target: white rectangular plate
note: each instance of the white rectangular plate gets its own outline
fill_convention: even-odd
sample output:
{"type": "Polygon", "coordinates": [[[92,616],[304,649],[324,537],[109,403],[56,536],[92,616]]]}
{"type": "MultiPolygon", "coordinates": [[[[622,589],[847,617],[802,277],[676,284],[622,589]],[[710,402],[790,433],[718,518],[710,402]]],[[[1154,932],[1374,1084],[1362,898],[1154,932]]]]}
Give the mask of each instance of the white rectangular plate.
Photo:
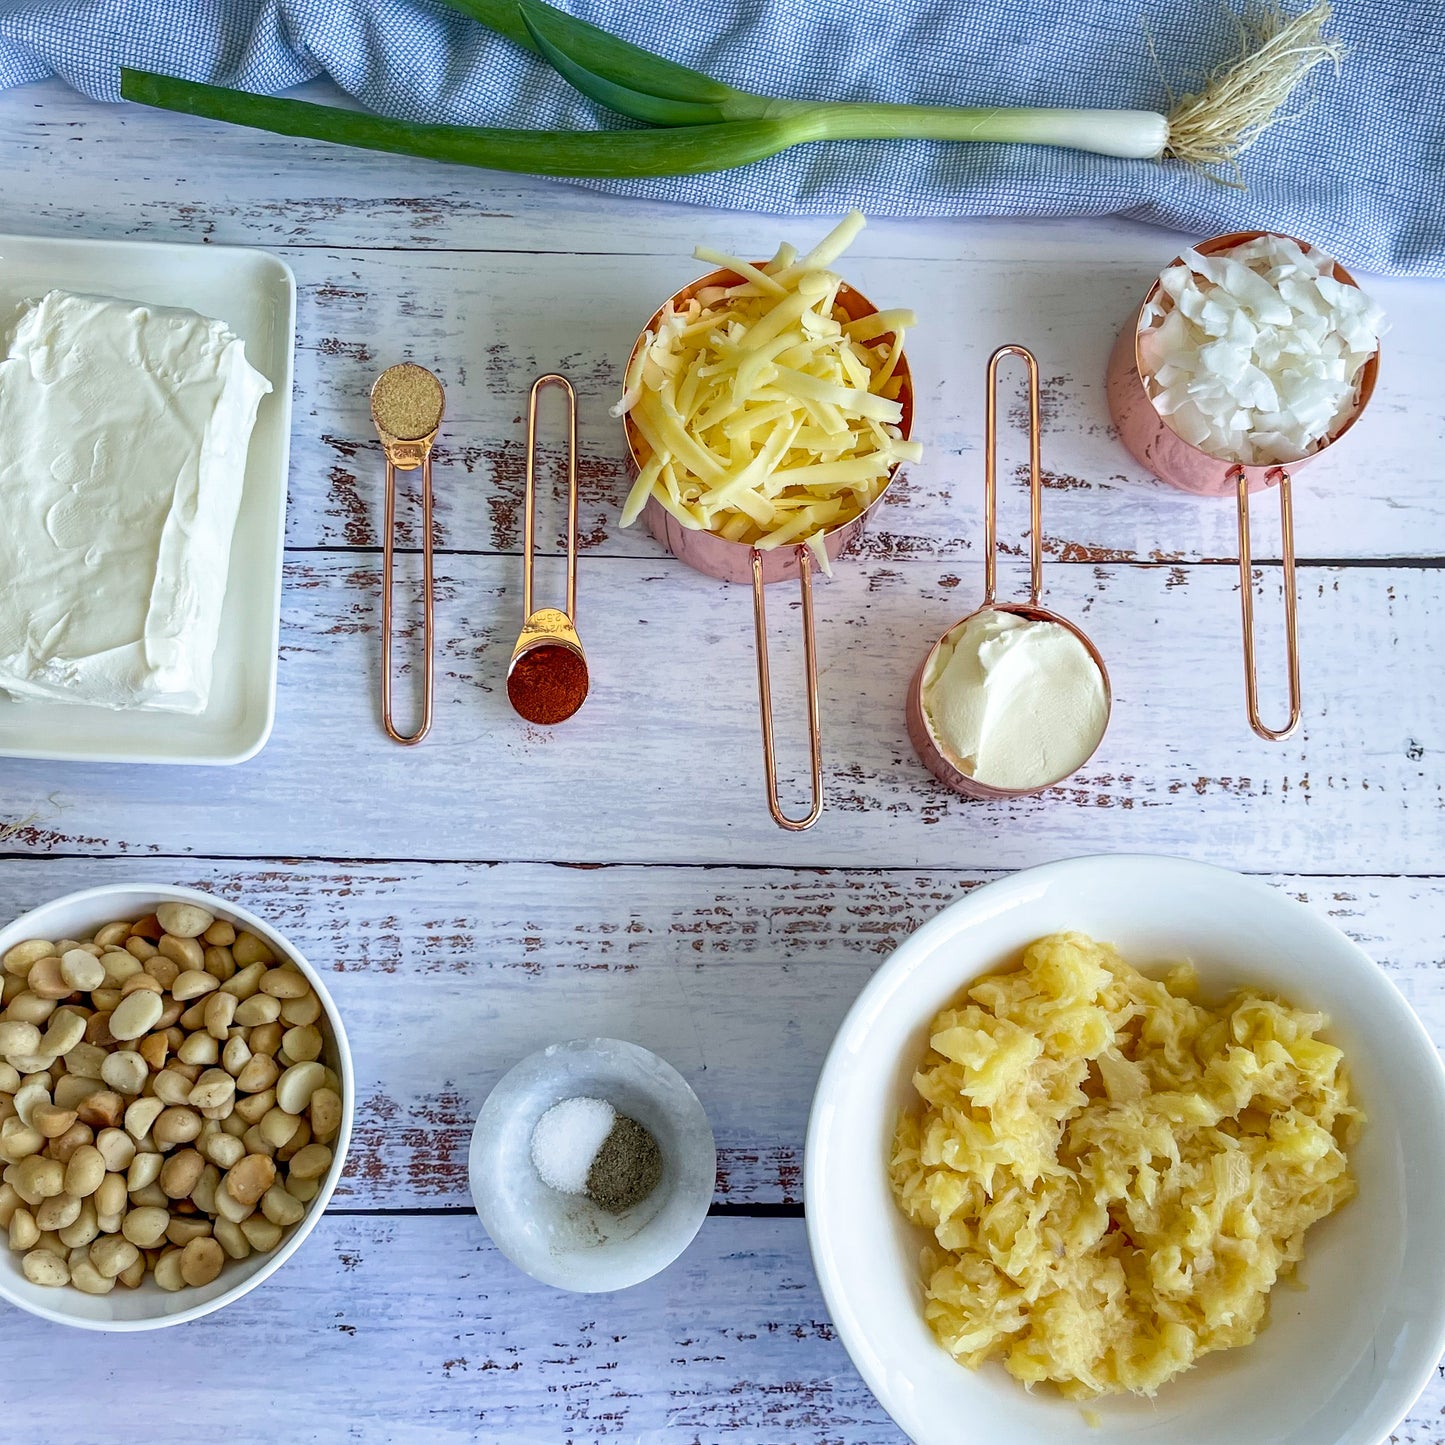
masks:
{"type": "Polygon", "coordinates": [[[222,320],[244,341],[247,358],[271,383],[273,390],[261,403],[249,451],[242,503],[235,530],[211,696],[207,709],[197,716],[13,700],[0,693],[0,756],[98,762],[233,764],[254,756],[268,739],[274,718],[282,559],[287,488],[295,318],[295,279],[287,264],[263,251],[230,247],[0,236],[0,317],[7,317],[20,302],[55,288],[193,310],[222,320]]]}

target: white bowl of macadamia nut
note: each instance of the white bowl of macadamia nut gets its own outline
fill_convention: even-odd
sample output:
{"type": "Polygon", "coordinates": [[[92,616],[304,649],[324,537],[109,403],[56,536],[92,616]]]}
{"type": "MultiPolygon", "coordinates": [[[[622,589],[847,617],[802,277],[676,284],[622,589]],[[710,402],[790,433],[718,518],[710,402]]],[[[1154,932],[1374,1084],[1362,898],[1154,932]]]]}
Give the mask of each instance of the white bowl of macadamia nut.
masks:
{"type": "Polygon", "coordinates": [[[50,1321],[98,1330],[146,1330],[194,1320],[234,1301],[267,1279],[300,1246],[326,1207],[343,1167],[352,1125],[353,1078],[349,1047],[336,1009],[318,974],[286,939],[251,912],[196,889],[140,884],[89,889],[38,907],[0,930],[0,1231],[0,1297],[50,1321]]]}

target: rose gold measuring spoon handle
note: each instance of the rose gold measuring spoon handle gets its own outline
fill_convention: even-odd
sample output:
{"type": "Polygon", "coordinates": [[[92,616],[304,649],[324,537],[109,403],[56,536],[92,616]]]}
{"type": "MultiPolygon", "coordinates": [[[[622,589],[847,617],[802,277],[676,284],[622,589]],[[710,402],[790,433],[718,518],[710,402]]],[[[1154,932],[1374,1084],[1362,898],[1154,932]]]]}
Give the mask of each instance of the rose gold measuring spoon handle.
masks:
{"type": "Polygon", "coordinates": [[[1029,414],[1030,520],[1030,605],[1038,607],[1042,593],[1041,472],[1041,417],[1039,372],[1037,361],[1031,351],[1019,344],[1006,344],[995,350],[988,361],[985,427],[985,520],[986,542],[984,607],[995,602],[997,562],[997,383],[1000,364],[1006,356],[1017,356],[1024,362],[1027,374],[1029,414]]]}
{"type": "Polygon", "coordinates": [[[823,809],[822,760],[812,578],[812,556],[806,544],[796,547],[801,594],[810,755],[812,805],[807,815],[792,819],[783,812],[778,789],[763,572],[763,552],[753,547],[750,554],[755,612],[755,639],[765,773],[769,810],[776,824],[788,831],[802,832],[815,824],[823,809]]]}
{"type": "Polygon", "coordinates": [[[1251,558],[1248,478],[1242,466],[1236,466],[1230,474],[1237,487],[1238,528],[1242,623],[1247,710],[1251,726],[1258,735],[1270,741],[1284,740],[1295,731],[1303,714],[1298,645],[1295,549],[1290,475],[1282,466],[1269,472],[1269,480],[1278,484],[1281,513],[1282,539],[1282,578],[1284,594],[1289,712],[1285,726],[1276,730],[1264,724],[1259,710],[1254,625],[1254,597],[1251,558]]]}
{"type": "Polygon", "coordinates": [[[392,653],[393,626],[392,613],[394,558],[396,467],[389,453],[386,464],[385,533],[383,553],[382,690],[383,723],[388,736],[402,745],[418,744],[429,732],[433,718],[434,666],[433,652],[434,598],[431,460],[429,450],[421,464],[423,548],[423,587],[424,597],[423,630],[424,666],[422,712],[419,727],[410,735],[400,733],[393,720],[392,653]]]}
{"type": "Polygon", "coordinates": [[[531,619],[533,612],[534,545],[538,404],[540,393],[548,386],[558,387],[565,396],[568,410],[567,451],[567,481],[568,495],[567,528],[566,616],[574,625],[576,616],[578,495],[577,458],[577,408],[575,390],[567,377],[559,373],[548,373],[537,378],[530,391],[527,420],[527,440],[525,482],[523,601],[524,619],[531,619]]]}

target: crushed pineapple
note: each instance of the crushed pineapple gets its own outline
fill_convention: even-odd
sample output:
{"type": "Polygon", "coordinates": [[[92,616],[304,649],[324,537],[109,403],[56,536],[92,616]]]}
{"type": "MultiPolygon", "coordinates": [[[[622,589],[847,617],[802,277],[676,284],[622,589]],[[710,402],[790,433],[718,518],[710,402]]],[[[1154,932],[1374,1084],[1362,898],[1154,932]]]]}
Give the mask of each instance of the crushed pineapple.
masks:
{"type": "Polygon", "coordinates": [[[945,1348],[970,1368],[996,1357],[1026,1385],[1049,1381],[1076,1400],[1125,1390],[1149,1395],[1205,1353],[1249,1343],[1264,1325],[1270,1288],[1301,1260],[1306,1230],[1355,1194],[1346,1154],[1364,1117],[1351,1101],[1342,1052],[1316,1037],[1328,1020],[1244,989],[1217,1011],[1198,1003],[1193,969],[1179,965],[1161,982],[1144,977],[1108,946],[1072,932],[1039,939],[1026,950],[1020,968],[979,979],[933,1021],[928,1052],[913,1080],[924,1107],[905,1110],[898,1121],[889,1173],[901,1209],[936,1240],[924,1253],[926,1321],[945,1348]]]}

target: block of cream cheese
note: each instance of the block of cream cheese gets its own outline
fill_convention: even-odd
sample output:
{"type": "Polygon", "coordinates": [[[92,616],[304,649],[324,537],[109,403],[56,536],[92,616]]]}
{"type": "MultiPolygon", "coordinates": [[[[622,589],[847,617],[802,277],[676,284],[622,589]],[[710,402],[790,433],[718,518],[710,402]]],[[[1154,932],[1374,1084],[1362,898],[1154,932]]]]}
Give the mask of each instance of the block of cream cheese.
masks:
{"type": "Polygon", "coordinates": [[[0,687],[17,698],[197,713],[207,705],[249,441],[259,404],[271,385],[245,359],[243,344],[224,324],[191,311],[54,291],[24,306],[8,335],[0,374],[0,687]]]}

